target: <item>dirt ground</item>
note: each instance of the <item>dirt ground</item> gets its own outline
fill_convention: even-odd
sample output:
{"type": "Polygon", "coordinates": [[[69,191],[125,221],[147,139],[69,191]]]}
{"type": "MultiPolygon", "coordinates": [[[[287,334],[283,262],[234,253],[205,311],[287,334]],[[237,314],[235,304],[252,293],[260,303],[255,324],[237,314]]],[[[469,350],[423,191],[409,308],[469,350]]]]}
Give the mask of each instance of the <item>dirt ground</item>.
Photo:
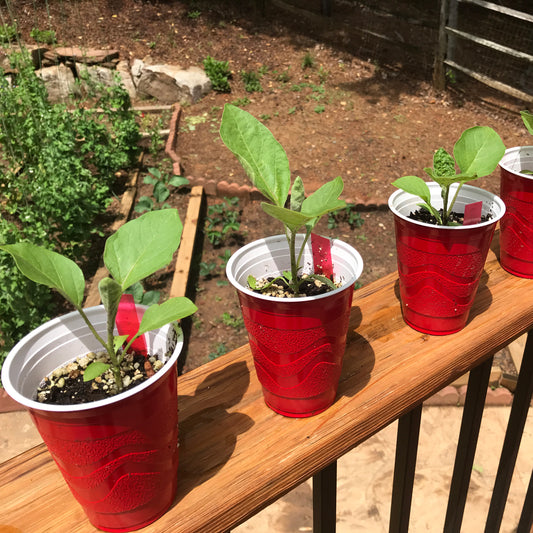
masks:
{"type": "MultiPolygon", "coordinates": [[[[336,235],[357,247],[365,262],[362,285],[396,269],[392,216],[386,210],[387,198],[394,189],[389,183],[405,174],[423,175],[423,167],[430,166],[433,152],[441,145],[450,151],[463,129],[476,125],[493,126],[508,147],[530,143],[517,113],[522,107],[520,102],[505,100],[477,85],[451,85],[443,94],[434,92],[428,80],[420,79],[416,71],[407,71],[354,55],[332,42],[322,43],[292,28],[290,19],[280,19],[269,12],[263,17],[237,2],[101,0],[49,1],[20,0],[0,9],[6,21],[15,20],[24,41],[31,44],[31,28],[54,29],[61,44],[118,49],[124,59],[151,57],[152,62],[201,67],[206,56],[229,62],[231,93],[213,93],[183,110],[178,146],[184,175],[241,184],[248,183],[238,163],[219,140],[218,129],[224,103],[236,103],[263,120],[287,151],[293,176],[301,176],[309,192],[339,174],[345,181],[344,199],[355,205],[364,224],[351,228],[346,221],[322,222],[317,231],[327,235],[336,235]],[[262,91],[248,92],[240,74],[244,71],[257,73],[262,91]]],[[[240,229],[227,235],[219,246],[213,247],[206,238],[202,261],[211,274],[198,276],[195,300],[200,309],[194,319],[185,371],[246,342],[236,298],[223,273],[224,258],[243,243],[282,231],[253,203],[246,205],[240,203],[240,229]]],[[[174,192],[169,200],[185,217],[186,192],[174,192]]],[[[499,182],[497,173],[479,181],[478,185],[497,193],[499,182]]],[[[167,272],[151,283],[164,291],[169,279],[167,272]]],[[[223,200],[210,197],[209,206],[223,200]]]]}

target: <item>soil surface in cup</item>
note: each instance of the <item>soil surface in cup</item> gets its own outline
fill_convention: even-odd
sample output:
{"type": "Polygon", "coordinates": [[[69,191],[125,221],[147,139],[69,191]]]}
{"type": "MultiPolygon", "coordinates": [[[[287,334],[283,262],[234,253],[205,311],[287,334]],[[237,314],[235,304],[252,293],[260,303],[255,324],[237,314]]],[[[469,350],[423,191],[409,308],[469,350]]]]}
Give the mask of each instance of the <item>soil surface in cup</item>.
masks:
{"type": "MultiPolygon", "coordinates": [[[[36,392],[36,401],[47,404],[66,405],[82,404],[105,399],[118,394],[115,379],[110,369],[92,380],[84,381],[83,375],[90,361],[94,360],[90,353],[57,369],[43,379],[36,392]]],[[[133,388],[144,382],[164,365],[153,357],[148,358],[141,354],[132,353],[125,356],[121,365],[121,372],[123,383],[123,392],[133,388]]],[[[102,357],[102,353],[95,354],[99,361],[102,357]]]]}
{"type": "MultiPolygon", "coordinates": [[[[431,214],[428,210],[424,209],[420,209],[410,213],[409,218],[421,222],[437,225],[437,220],[435,216],[431,214]]],[[[449,217],[451,224],[448,225],[463,225],[464,217],[464,213],[451,212],[449,217]]],[[[485,214],[487,215],[482,215],[479,222],[486,222],[492,219],[493,217],[491,213],[485,214]]],[[[442,217],[443,211],[444,210],[440,209],[439,212],[442,217]]]]}
{"type": "MultiPolygon", "coordinates": [[[[295,297],[294,290],[290,287],[287,279],[283,277],[273,278],[275,277],[270,277],[255,281],[257,284],[253,291],[265,295],[283,298],[291,298],[295,297]]],[[[298,277],[299,287],[298,297],[307,297],[321,295],[338,288],[329,278],[312,276],[306,276],[304,277],[298,277]]]]}

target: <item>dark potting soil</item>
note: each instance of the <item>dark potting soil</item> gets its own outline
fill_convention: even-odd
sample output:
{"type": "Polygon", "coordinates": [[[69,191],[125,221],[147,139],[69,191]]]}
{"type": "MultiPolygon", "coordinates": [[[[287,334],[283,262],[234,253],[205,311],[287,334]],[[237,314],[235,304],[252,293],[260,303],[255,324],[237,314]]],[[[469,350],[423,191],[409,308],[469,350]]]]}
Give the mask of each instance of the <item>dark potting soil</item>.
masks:
{"type": "MultiPolygon", "coordinates": [[[[87,366],[86,362],[80,362],[83,358],[77,360],[69,363],[53,372],[48,376],[44,378],[37,390],[36,399],[39,403],[62,405],[71,405],[88,403],[108,398],[117,394],[113,378],[110,370],[93,380],[83,382],[83,370],[87,366]]],[[[155,358],[148,358],[140,354],[127,354],[121,367],[122,378],[124,385],[122,392],[132,389],[145,381],[153,375],[155,371],[150,361],[155,358]]]]}
{"type": "MultiPolygon", "coordinates": [[[[435,225],[437,225],[437,219],[426,209],[422,208],[410,213],[409,218],[417,221],[435,225]]],[[[455,225],[463,225],[464,217],[464,213],[450,212],[450,222],[455,225]]],[[[481,216],[480,222],[485,222],[492,219],[492,215],[493,214],[489,213],[481,216]]],[[[440,209],[439,212],[442,217],[443,209],[440,209]]]]}

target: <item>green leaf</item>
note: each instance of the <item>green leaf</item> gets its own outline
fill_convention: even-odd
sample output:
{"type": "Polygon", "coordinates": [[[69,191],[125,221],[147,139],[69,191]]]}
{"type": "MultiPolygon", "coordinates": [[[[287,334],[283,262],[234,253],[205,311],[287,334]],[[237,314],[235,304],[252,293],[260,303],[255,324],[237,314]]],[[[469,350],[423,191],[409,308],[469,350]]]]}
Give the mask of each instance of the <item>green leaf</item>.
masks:
{"type": "Polygon", "coordinates": [[[302,180],[298,175],[294,182],[291,190],[290,209],[297,212],[301,211],[303,201],[305,200],[305,194],[304,185],[302,180]]]}
{"type": "Polygon", "coordinates": [[[220,135],[224,143],[238,159],[254,186],[277,206],[283,206],[287,199],[290,187],[290,171],[288,159],[284,149],[268,129],[258,120],[249,113],[233,105],[225,104],[220,129],[220,135]]]}
{"type": "Polygon", "coordinates": [[[175,187],[179,187],[184,185],[188,185],[190,183],[188,179],[184,177],[175,175],[169,180],[169,184],[174,186],[175,187]]]}
{"type": "Polygon", "coordinates": [[[119,335],[113,337],[113,347],[115,355],[122,346],[127,339],[128,339],[129,335],[119,335]]]}
{"type": "Polygon", "coordinates": [[[144,313],[137,336],[141,335],[149,331],[160,328],[169,323],[181,319],[190,315],[197,311],[197,307],[187,297],[176,297],[168,300],[161,304],[155,304],[149,307],[144,313]]]}
{"type": "Polygon", "coordinates": [[[410,194],[420,197],[425,203],[430,204],[431,200],[431,196],[429,188],[424,180],[416,176],[404,176],[391,183],[396,187],[410,194]]]}
{"type": "Polygon", "coordinates": [[[492,173],[496,168],[505,152],[505,146],[498,134],[492,128],[484,126],[475,126],[464,131],[454,147],[454,155],[456,162],[464,176],[469,176],[473,179],[485,176],[492,173]]]}
{"type": "Polygon", "coordinates": [[[134,208],[135,212],[142,213],[146,211],[151,211],[153,208],[154,204],[153,200],[149,197],[145,196],[141,196],[138,201],[134,208]]]}
{"type": "Polygon", "coordinates": [[[306,199],[305,200],[302,205],[302,212],[309,216],[318,218],[327,213],[345,207],[346,203],[338,198],[343,191],[344,185],[342,178],[340,176],[323,185],[306,199]]]}
{"type": "Polygon", "coordinates": [[[168,188],[164,183],[160,182],[159,182],[154,185],[153,191],[153,195],[157,202],[161,203],[168,199],[169,195],[170,197],[170,192],[168,188]]]}
{"type": "Polygon", "coordinates": [[[433,158],[433,162],[434,174],[439,177],[446,176],[453,176],[456,174],[455,165],[455,161],[453,157],[443,148],[439,148],[435,153],[433,158]]]}
{"type": "Polygon", "coordinates": [[[37,283],[45,285],[56,290],[65,298],[78,308],[82,306],[85,285],[85,281],[81,270],[75,262],[57,253],[29,243],[16,243],[18,244],[4,245],[0,246],[1,249],[11,254],[22,274],[37,283]]]}
{"type": "Polygon", "coordinates": [[[247,277],[247,281],[249,286],[252,290],[255,290],[256,286],[257,286],[256,279],[254,276],[250,275],[247,277]]]}
{"type": "Polygon", "coordinates": [[[108,370],[112,365],[104,363],[95,361],[88,365],[84,372],[83,377],[84,382],[90,381],[101,375],[108,370]]]}
{"type": "Polygon", "coordinates": [[[533,114],[526,110],[524,110],[520,112],[521,117],[525,126],[530,134],[533,135],[533,114]]]}
{"type": "Polygon", "coordinates": [[[260,205],[266,213],[280,221],[288,227],[290,231],[295,232],[301,227],[306,224],[311,220],[315,218],[315,216],[310,216],[306,214],[270,204],[264,202],[260,205]]]}
{"type": "Polygon", "coordinates": [[[157,271],[171,262],[174,253],[177,249],[181,238],[182,226],[178,213],[176,209],[165,209],[147,213],[136,219],[129,221],[107,239],[104,251],[104,262],[113,278],[121,285],[123,290],[157,271]]]}
{"type": "Polygon", "coordinates": [[[98,287],[102,302],[106,311],[108,319],[108,323],[114,324],[123,291],[121,285],[116,281],[108,277],[105,277],[99,282],[98,287]]]}

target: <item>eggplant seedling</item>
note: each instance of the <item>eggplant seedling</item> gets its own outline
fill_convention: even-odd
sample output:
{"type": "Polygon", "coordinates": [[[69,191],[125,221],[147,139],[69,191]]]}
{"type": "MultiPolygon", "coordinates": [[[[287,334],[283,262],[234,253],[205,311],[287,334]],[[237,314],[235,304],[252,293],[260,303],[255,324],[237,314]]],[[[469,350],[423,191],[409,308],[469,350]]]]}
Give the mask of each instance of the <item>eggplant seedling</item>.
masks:
{"type": "Polygon", "coordinates": [[[124,356],[138,337],[150,331],[193,314],[198,308],[186,297],[172,298],[159,305],[155,304],[145,310],[137,332],[127,341],[128,335],[114,335],[114,328],[121,298],[128,288],[170,263],[181,239],[182,225],[176,209],[166,209],[147,213],[136,219],[129,221],[106,240],[103,259],[110,276],[101,280],[98,287],[107,316],[107,339],[100,336],[89,320],[82,307],[85,285],[83,272],[74,261],[56,252],[26,242],[0,245],[0,249],[11,254],[23,275],[36,282],[56,290],[76,308],[92,333],[108,354],[111,364],[94,361],[84,371],[84,380],[88,381],[102,374],[111,367],[118,391],[123,389],[120,365],[124,356]]]}
{"type": "Polygon", "coordinates": [[[396,180],[391,184],[410,194],[420,197],[423,202],[419,205],[431,213],[437,221],[437,225],[454,225],[451,219],[451,215],[456,198],[463,184],[492,173],[496,168],[505,152],[505,147],[500,137],[492,128],[484,126],[475,126],[464,131],[454,146],[453,156],[443,148],[439,148],[433,156],[433,167],[424,169],[431,179],[440,185],[443,204],[442,211],[431,204],[431,197],[429,189],[425,181],[417,176],[404,176],[396,180]],[[450,199],[450,189],[453,184],[458,184],[454,196],[450,199]],[[458,166],[459,172],[455,172],[458,166]]]}
{"type": "MultiPolygon", "coordinates": [[[[313,229],[323,215],[346,206],[345,202],[339,198],[344,186],[342,178],[338,177],[325,184],[306,198],[302,178],[296,177],[291,189],[291,176],[287,154],[281,145],[274,137],[270,130],[249,113],[230,104],[225,104],[220,129],[220,136],[227,147],[238,159],[253,184],[270,202],[261,202],[262,209],[283,224],[289,247],[291,268],[289,272],[284,273],[285,280],[295,296],[299,296],[302,280],[299,276],[303,251],[313,229]],[[303,228],[305,229],[305,238],[300,249],[296,250],[296,233],[303,228]],[[285,206],[291,191],[289,207],[285,206]]],[[[314,278],[319,279],[334,289],[334,283],[324,276],[312,274],[314,278]]],[[[251,277],[247,280],[253,290],[255,287],[255,279],[251,277]]]]}

